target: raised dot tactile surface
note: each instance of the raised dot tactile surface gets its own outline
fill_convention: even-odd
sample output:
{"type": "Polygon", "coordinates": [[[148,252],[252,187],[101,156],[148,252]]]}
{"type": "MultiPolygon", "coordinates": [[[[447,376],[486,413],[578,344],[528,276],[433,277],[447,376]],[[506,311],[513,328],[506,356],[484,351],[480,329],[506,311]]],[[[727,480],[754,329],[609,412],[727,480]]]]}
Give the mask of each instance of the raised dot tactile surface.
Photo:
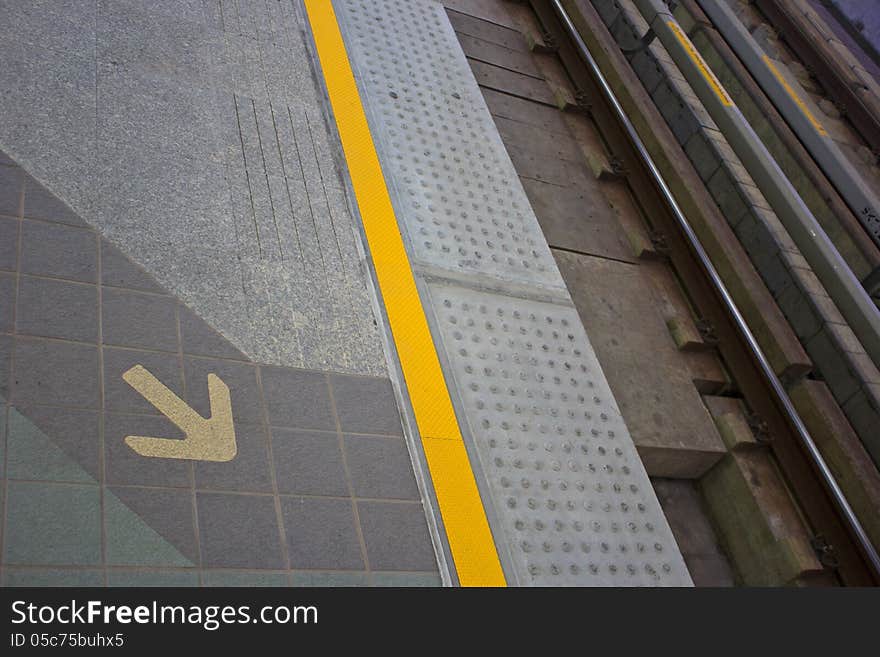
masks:
{"type": "Polygon", "coordinates": [[[689,581],[681,557],[575,309],[445,285],[432,285],[430,292],[470,429],[519,579],[529,583],[549,585],[631,585],[684,584],[689,581]]]}
{"type": "Polygon", "coordinates": [[[548,288],[565,289],[556,265],[464,56],[442,8],[433,3],[390,0],[374,2],[347,0],[335,4],[386,177],[392,179],[400,219],[417,262],[465,274],[483,274],[504,280],[548,288]]]}
{"type": "Polygon", "coordinates": [[[427,283],[423,301],[459,415],[464,436],[509,583],[531,585],[691,585],[690,576],[548,246],[442,6],[423,0],[337,0],[334,4],[395,209],[417,278],[427,283]],[[554,302],[535,301],[536,295],[554,302]]]}

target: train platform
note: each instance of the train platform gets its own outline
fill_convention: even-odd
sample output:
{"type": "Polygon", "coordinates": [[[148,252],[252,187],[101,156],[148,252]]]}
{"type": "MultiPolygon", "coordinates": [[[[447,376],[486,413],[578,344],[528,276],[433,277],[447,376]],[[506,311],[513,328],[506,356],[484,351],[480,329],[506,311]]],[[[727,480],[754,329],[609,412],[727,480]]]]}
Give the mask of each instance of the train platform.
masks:
{"type": "Polygon", "coordinates": [[[117,2],[13,3],[4,9],[0,109],[2,259],[0,263],[0,360],[4,416],[2,567],[3,585],[687,585],[691,580],[601,366],[443,7],[437,2],[138,2],[117,2]]]}

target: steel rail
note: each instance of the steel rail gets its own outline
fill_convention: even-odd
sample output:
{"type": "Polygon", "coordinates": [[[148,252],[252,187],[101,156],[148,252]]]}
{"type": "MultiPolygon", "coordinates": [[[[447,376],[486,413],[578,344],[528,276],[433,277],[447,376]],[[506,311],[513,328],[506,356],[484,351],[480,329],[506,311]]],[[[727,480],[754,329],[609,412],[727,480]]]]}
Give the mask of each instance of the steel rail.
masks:
{"type": "Polygon", "coordinates": [[[862,224],[865,230],[880,247],[880,198],[840,149],[828,131],[816,117],[801,97],[802,93],[795,89],[783,73],[784,65],[770,56],[748,31],[738,17],[724,0],[697,0],[703,11],[777,108],[862,224]]]}
{"type": "Polygon", "coordinates": [[[668,8],[661,0],[633,0],[635,4],[714,121],[797,246],[874,363],[880,366],[880,311],[802,199],[750,124],[719,82],[668,8]]]}
{"type": "Polygon", "coordinates": [[[782,383],[776,375],[764,353],[702,245],[699,238],[682,211],[669,187],[590,51],[560,0],[549,0],[557,15],[580,55],[602,90],[642,161],[657,185],[684,235],[728,312],[776,397],[788,421],[795,431],[813,464],[820,474],[822,481],[876,577],[880,577],[880,556],[865,531],[799,415],[782,383]]]}
{"type": "Polygon", "coordinates": [[[843,104],[847,117],[869,146],[876,151],[880,150],[880,116],[877,102],[872,103],[860,96],[859,89],[865,86],[854,76],[847,76],[847,65],[829,48],[816,46],[807,30],[808,24],[799,22],[787,7],[793,5],[795,9],[804,1],[786,2],[779,0],[755,0],[754,4],[767,18],[773,28],[808,68],[812,70],[822,86],[826,88],[837,101],[843,104]]]}

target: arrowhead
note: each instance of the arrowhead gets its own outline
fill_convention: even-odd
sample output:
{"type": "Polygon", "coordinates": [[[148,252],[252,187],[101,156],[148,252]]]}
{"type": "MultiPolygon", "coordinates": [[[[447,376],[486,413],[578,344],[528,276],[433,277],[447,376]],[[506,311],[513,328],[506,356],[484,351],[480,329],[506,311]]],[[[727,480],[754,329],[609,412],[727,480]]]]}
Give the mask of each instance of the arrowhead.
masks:
{"type": "Polygon", "coordinates": [[[212,373],[207,378],[211,412],[210,418],[203,418],[141,365],[136,365],[123,374],[123,379],[136,390],[185,433],[184,440],[141,436],[126,436],[125,441],[138,454],[149,457],[172,458],[218,462],[229,462],[236,456],[237,450],[229,388],[219,377],[212,373]]]}

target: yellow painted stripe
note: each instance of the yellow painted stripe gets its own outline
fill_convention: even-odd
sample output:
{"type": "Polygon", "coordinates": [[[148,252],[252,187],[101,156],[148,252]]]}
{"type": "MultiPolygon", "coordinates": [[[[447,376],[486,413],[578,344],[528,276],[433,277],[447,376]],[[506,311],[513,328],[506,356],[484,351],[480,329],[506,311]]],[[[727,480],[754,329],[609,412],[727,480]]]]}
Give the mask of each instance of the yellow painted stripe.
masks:
{"type": "Polygon", "coordinates": [[[723,87],[690,40],[682,30],[676,21],[668,21],[667,24],[682,46],[686,53],[692,60],[706,81],[724,106],[732,106],[733,102],[723,87]]]}
{"type": "Polygon", "coordinates": [[[770,58],[765,53],[761,59],[789,96],[795,103],[819,135],[827,137],[828,133],[820,121],[814,115],[800,96],[795,90],[770,58]]]}
{"type": "Polygon", "coordinates": [[[505,581],[496,549],[459,428],[404,245],[332,4],[329,0],[304,0],[325,81],[382,296],[421,438],[459,581],[464,586],[505,586],[505,581]]]}

